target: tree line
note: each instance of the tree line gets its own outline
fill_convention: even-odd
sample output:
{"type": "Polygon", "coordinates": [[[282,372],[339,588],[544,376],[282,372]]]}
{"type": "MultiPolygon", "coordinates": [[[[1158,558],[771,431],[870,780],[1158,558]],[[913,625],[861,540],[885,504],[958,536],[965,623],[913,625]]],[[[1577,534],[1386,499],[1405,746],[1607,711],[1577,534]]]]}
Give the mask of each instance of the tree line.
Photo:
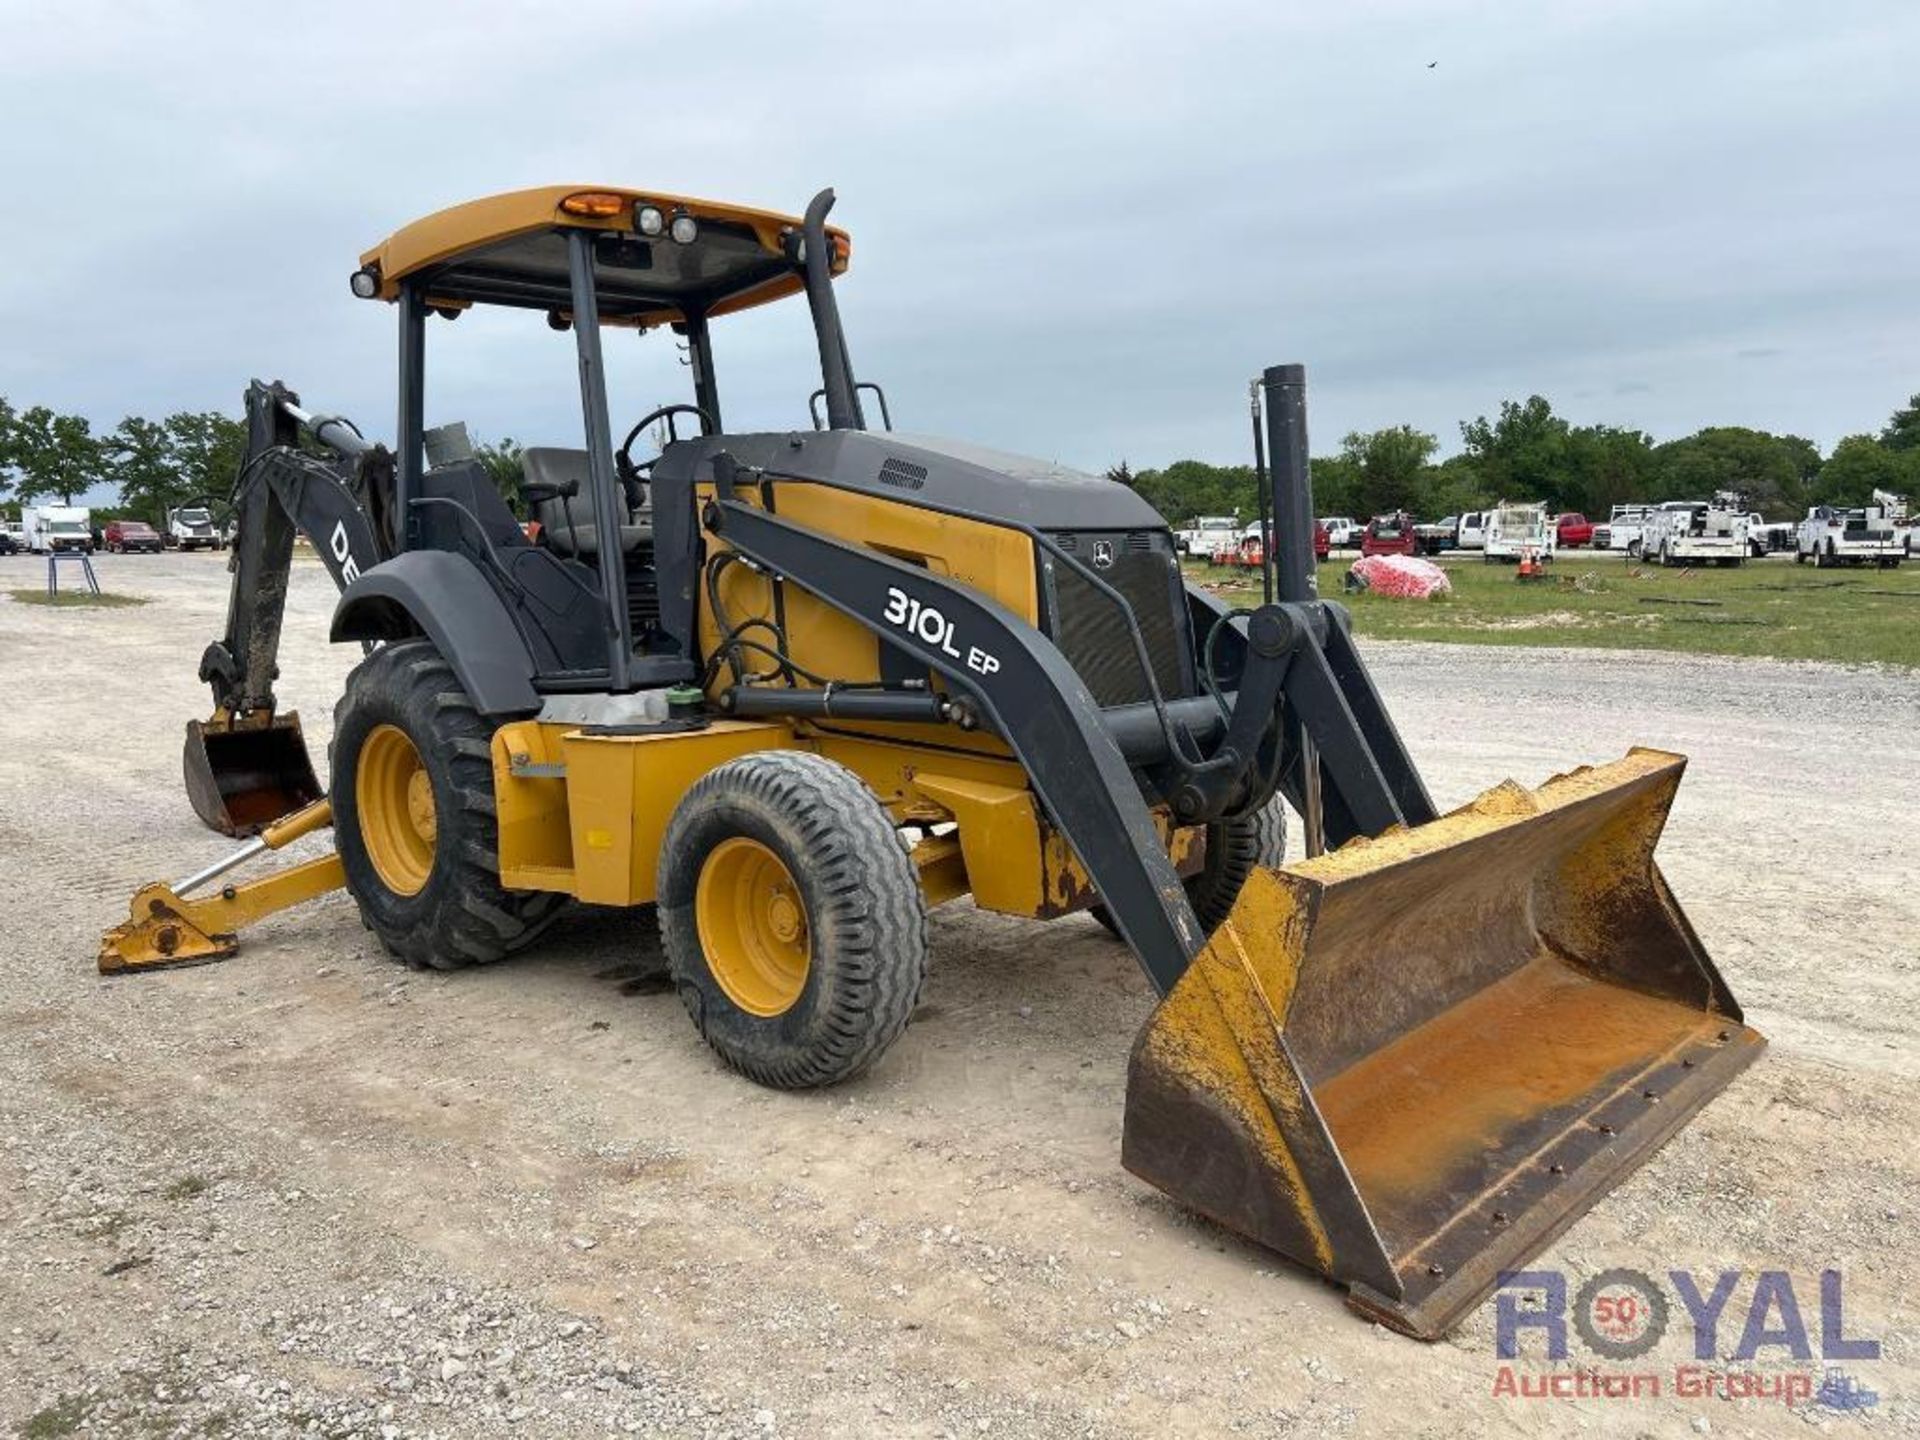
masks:
{"type": "Polygon", "coordinates": [[[118,511],[162,526],[166,510],[203,496],[222,502],[231,489],[245,446],[245,426],[218,412],[180,412],[157,421],[129,415],[110,432],[96,433],[85,416],[62,414],[40,405],[19,409],[0,396],[0,501],[26,505],[56,498],[65,505],[99,485],[119,491],[118,511]]]}
{"type": "MultiPolygon", "coordinates": [[[[0,395],[0,507],[8,509],[56,499],[66,505],[99,486],[117,491],[117,504],[96,507],[96,519],[138,518],[164,529],[168,510],[193,502],[205,502],[222,512],[233,487],[247,446],[244,422],[217,412],[179,412],[157,421],[130,415],[109,432],[95,433],[87,417],[57,413],[45,405],[19,409],[0,395]]],[[[520,445],[510,439],[475,445],[476,455],[511,506],[519,507],[518,489],[522,473],[520,445]]]]}
{"type": "MultiPolygon", "coordinates": [[[[1437,461],[1438,437],[1406,425],[1346,435],[1337,453],[1312,460],[1316,508],[1324,515],[1368,516],[1402,510],[1430,519],[1521,499],[1604,518],[1614,504],[1707,497],[1720,490],[1738,491],[1770,519],[1798,519],[1811,504],[1865,505],[1874,490],[1920,494],[1920,393],[1874,434],[1848,435],[1825,457],[1809,439],[1740,427],[1713,427],[1661,444],[1640,430],[1604,425],[1573,425],[1540,396],[1503,403],[1497,415],[1461,422],[1461,453],[1437,461]]],[[[0,396],[0,503],[28,504],[54,496],[66,504],[99,485],[118,490],[117,512],[163,526],[167,509],[204,497],[219,507],[231,490],[245,447],[245,425],[219,412],[180,412],[157,421],[129,415],[110,432],[95,434],[87,418],[36,405],[20,411],[0,396]]],[[[1124,460],[1107,474],[1135,489],[1176,524],[1197,515],[1253,515],[1257,502],[1253,468],[1185,460],[1135,472],[1124,460]]],[[[521,447],[509,439],[475,448],[509,504],[517,505],[521,447]]]]}
{"type": "MultiPolygon", "coordinates": [[[[1312,459],[1312,481],[1317,512],[1358,518],[1404,510],[1426,520],[1487,508],[1504,500],[1541,501],[1553,510],[1604,518],[1615,504],[1710,498],[1716,491],[1738,491],[1769,519],[1798,519],[1813,504],[1864,505],[1876,489],[1909,495],[1920,493],[1920,393],[1874,434],[1848,435],[1826,456],[1808,439],[1740,427],[1711,427],[1663,444],[1638,429],[1570,423],[1541,396],[1503,403],[1497,415],[1461,422],[1461,453],[1437,461],[1438,437],[1405,425],[1345,435],[1337,453],[1312,459]]],[[[1184,459],[1162,468],[1134,471],[1123,461],[1107,474],[1135,489],[1175,524],[1198,515],[1252,515],[1258,506],[1252,466],[1221,466],[1184,459]]]]}

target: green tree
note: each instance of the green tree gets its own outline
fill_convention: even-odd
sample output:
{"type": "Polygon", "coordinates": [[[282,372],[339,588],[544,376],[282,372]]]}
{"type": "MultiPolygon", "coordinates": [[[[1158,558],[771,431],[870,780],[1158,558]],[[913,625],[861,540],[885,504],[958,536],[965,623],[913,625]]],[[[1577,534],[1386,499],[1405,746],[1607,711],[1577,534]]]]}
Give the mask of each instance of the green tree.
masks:
{"type": "Polygon", "coordinates": [[[1654,447],[1650,437],[1639,430],[1603,425],[1570,427],[1565,438],[1562,468],[1555,495],[1561,509],[1581,512],[1592,518],[1606,519],[1614,505],[1650,499],[1655,486],[1654,447]]]}
{"type": "Polygon", "coordinates": [[[4,396],[0,396],[0,501],[6,500],[13,490],[19,477],[14,458],[15,434],[18,417],[14,408],[4,396]]]}
{"type": "Polygon", "coordinates": [[[1457,455],[1427,469],[1423,476],[1422,494],[1417,512],[1425,518],[1432,519],[1486,509],[1499,498],[1490,492],[1471,459],[1464,455],[1457,455]]]}
{"type": "Polygon", "coordinates": [[[1896,411],[1881,432],[1879,439],[1881,444],[1891,451],[1906,453],[1920,452],[1920,393],[1911,396],[1906,406],[1896,411]]]}
{"type": "Polygon", "coordinates": [[[1820,470],[1817,485],[1818,502],[1842,506],[1861,506],[1869,503],[1875,489],[1908,494],[1920,478],[1920,451],[1896,451],[1870,435],[1858,434],[1841,439],[1820,470]]]}
{"type": "Polygon", "coordinates": [[[1311,478],[1315,508],[1319,516],[1344,516],[1365,519],[1360,465],[1343,451],[1339,454],[1313,459],[1311,463],[1311,478]]]}
{"type": "Polygon", "coordinates": [[[120,505],[129,513],[164,528],[167,510],[190,494],[181,475],[171,434],[165,425],[132,415],[123,420],[106,442],[110,449],[113,478],[120,490],[120,505]]]}
{"type": "Polygon", "coordinates": [[[523,448],[512,437],[505,437],[496,443],[475,442],[474,455],[486,470],[502,497],[516,516],[526,519],[526,512],[520,489],[524,479],[523,448]]]}
{"type": "Polygon", "coordinates": [[[217,412],[178,412],[163,421],[181,488],[173,503],[204,496],[221,503],[232,493],[246,449],[246,431],[244,423],[217,412]]]}
{"type": "Polygon", "coordinates": [[[12,433],[11,462],[18,476],[13,485],[19,499],[26,503],[43,496],[58,495],[66,505],[104,478],[106,449],[92,433],[89,422],[82,416],[58,414],[45,406],[35,406],[17,415],[9,426],[12,433]]]}
{"type": "Polygon", "coordinates": [[[1803,516],[1821,466],[1818,450],[1809,440],[1741,427],[1709,427],[1687,437],[1655,447],[1656,486],[1666,498],[1704,499],[1721,490],[1743,493],[1753,505],[1773,520],[1803,516]]]}
{"type": "Polygon", "coordinates": [[[1354,469],[1356,481],[1356,519],[1416,508],[1423,496],[1425,473],[1438,444],[1436,437],[1405,425],[1367,432],[1351,432],[1343,438],[1341,455],[1354,469]]]}
{"type": "Polygon", "coordinates": [[[1132,472],[1132,487],[1171,523],[1179,523],[1199,515],[1250,515],[1255,507],[1255,482],[1251,466],[1222,467],[1190,459],[1177,461],[1163,469],[1132,472]]]}
{"type": "Polygon", "coordinates": [[[1534,500],[1560,506],[1565,494],[1570,471],[1568,452],[1569,422],[1555,414],[1546,398],[1533,394],[1525,402],[1503,401],[1497,419],[1482,417],[1460,424],[1466,457],[1496,500],[1534,500]]]}

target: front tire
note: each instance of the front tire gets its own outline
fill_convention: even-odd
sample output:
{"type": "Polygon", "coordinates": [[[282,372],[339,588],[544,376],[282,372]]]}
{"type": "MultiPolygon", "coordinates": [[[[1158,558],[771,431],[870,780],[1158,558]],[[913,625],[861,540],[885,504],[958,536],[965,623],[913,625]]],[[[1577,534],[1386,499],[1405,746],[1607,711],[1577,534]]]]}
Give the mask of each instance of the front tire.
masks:
{"type": "Polygon", "coordinates": [[[871,790],[850,769],[801,751],[765,751],[744,756],[710,771],[687,792],[672,816],[660,852],[657,916],[675,986],[702,1036],[725,1063],[757,1083],[783,1089],[820,1087],[849,1079],[870,1067],[905,1030],[917,1003],[927,963],[926,909],[916,869],[892,818],[871,790]]]}
{"type": "MultiPolygon", "coordinates": [[[[1277,867],[1285,863],[1286,813],[1283,802],[1276,797],[1255,814],[1213,822],[1206,827],[1204,860],[1201,872],[1185,880],[1186,895],[1204,932],[1210,936],[1229,915],[1246,880],[1256,866],[1277,867]]],[[[1089,911],[1113,936],[1121,937],[1105,905],[1094,905],[1089,911]]]]}
{"type": "Polygon", "coordinates": [[[413,640],[381,647],[352,672],[336,710],[330,785],[337,843],[347,881],[365,922],[394,956],[415,968],[454,969],[498,960],[531,942],[563,908],[566,897],[557,893],[507,890],[498,876],[498,831],[490,755],[493,726],[481,716],[450,667],[427,640],[413,640]]]}

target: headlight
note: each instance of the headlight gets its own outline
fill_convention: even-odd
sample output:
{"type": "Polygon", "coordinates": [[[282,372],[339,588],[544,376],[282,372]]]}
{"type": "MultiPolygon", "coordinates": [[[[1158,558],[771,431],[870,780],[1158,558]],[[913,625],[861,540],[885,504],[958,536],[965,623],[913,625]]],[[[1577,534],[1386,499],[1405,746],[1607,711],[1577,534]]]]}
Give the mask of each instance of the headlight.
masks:
{"type": "Polygon", "coordinates": [[[379,290],[379,278],[375,272],[367,268],[362,268],[354,271],[350,278],[350,289],[357,298],[368,299],[375,298],[379,290]]]}
{"type": "Polygon", "coordinates": [[[641,235],[656,239],[666,231],[666,219],[662,211],[656,206],[648,204],[636,207],[634,219],[635,228],[641,235]]]}
{"type": "Polygon", "coordinates": [[[675,213],[668,231],[672,240],[682,245],[687,245],[694,242],[698,234],[697,221],[683,209],[675,213]]]}

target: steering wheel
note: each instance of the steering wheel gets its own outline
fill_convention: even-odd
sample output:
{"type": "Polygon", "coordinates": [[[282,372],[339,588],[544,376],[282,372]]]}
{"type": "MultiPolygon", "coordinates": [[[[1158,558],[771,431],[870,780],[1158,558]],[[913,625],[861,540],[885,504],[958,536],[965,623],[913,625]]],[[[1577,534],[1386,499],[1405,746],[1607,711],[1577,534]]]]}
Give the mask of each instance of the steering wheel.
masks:
{"type": "Polygon", "coordinates": [[[699,405],[679,403],[659,407],[648,413],[633,425],[616,453],[616,467],[618,475],[629,495],[629,501],[637,508],[640,499],[635,492],[644,482],[645,476],[657,459],[637,463],[632,460],[631,448],[637,438],[651,425],[663,419],[667,421],[671,444],[679,441],[672,417],[681,414],[694,415],[702,424],[704,432],[711,433],[719,428],[712,417],[699,405]]]}

